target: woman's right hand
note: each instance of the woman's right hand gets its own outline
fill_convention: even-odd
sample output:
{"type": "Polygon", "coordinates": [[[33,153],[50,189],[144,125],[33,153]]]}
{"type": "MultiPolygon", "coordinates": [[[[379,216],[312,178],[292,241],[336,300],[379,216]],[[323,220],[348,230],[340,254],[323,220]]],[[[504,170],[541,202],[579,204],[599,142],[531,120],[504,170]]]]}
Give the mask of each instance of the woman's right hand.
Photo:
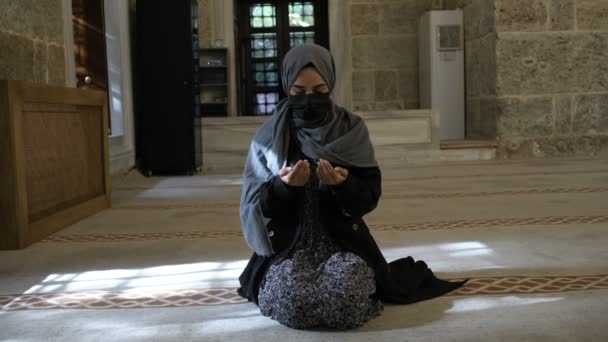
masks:
{"type": "Polygon", "coordinates": [[[279,175],[282,181],[286,184],[291,186],[300,187],[304,186],[307,182],[310,176],[310,166],[308,160],[300,160],[292,167],[286,167],[279,170],[279,175]]]}

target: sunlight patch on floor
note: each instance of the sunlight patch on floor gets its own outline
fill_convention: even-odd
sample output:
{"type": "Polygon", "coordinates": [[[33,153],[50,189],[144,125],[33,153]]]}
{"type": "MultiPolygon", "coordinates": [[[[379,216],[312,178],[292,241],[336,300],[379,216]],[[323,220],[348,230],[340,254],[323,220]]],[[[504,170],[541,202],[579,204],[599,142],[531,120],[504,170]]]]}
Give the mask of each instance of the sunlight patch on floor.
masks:
{"type": "Polygon", "coordinates": [[[225,194],[225,190],[220,187],[205,187],[189,188],[183,187],[185,188],[154,188],[141,191],[137,193],[134,197],[140,199],[171,199],[175,200],[177,198],[183,199],[200,198],[212,198],[217,195],[221,195],[225,194]]]}
{"type": "Polygon", "coordinates": [[[499,269],[505,267],[483,258],[480,256],[491,256],[496,254],[494,250],[486,244],[479,241],[463,241],[457,242],[399,247],[387,248],[383,248],[382,251],[388,261],[390,261],[409,256],[413,256],[417,260],[424,260],[434,271],[453,272],[475,269],[499,269]],[[469,258],[473,264],[462,261],[465,258],[469,258]]]}
{"type": "Polygon", "coordinates": [[[456,299],[453,303],[453,307],[446,311],[446,313],[453,313],[475,311],[493,309],[498,309],[506,307],[510,307],[544,303],[560,301],[564,299],[564,297],[532,297],[526,298],[518,296],[508,296],[506,297],[473,298],[456,299]]]}
{"type": "Polygon", "coordinates": [[[90,271],[79,273],[50,274],[39,284],[33,286],[23,293],[27,294],[37,292],[108,290],[123,289],[156,290],[179,289],[206,287],[211,283],[215,287],[231,287],[237,285],[237,280],[249,260],[238,260],[223,262],[205,262],[185,264],[156,266],[140,269],[119,269],[90,271]]]}

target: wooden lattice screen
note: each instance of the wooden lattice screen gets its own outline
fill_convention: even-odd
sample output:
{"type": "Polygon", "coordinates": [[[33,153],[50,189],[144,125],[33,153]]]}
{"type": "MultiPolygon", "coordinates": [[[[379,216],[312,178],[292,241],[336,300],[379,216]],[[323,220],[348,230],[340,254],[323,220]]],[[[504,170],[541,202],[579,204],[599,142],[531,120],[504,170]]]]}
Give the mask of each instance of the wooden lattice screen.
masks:
{"type": "Polygon", "coordinates": [[[23,248],[85,217],[110,205],[109,177],[108,173],[107,104],[105,92],[48,86],[12,81],[0,81],[0,132],[2,139],[0,146],[0,206],[0,249],[10,249],[23,248]]]}

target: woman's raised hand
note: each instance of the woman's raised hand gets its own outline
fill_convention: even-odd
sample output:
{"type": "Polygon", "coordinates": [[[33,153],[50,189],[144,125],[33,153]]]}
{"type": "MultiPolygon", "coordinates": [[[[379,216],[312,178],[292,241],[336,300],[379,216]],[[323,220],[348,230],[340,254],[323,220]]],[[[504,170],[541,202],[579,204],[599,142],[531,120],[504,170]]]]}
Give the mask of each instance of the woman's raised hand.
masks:
{"type": "Polygon", "coordinates": [[[283,168],[279,171],[279,175],[283,182],[291,186],[301,187],[306,184],[310,176],[310,166],[308,160],[299,160],[293,167],[289,167],[283,168]]]}
{"type": "Polygon", "coordinates": [[[321,159],[318,164],[317,171],[318,176],[321,181],[328,185],[338,185],[344,182],[348,176],[348,170],[340,167],[334,167],[326,160],[321,159]]]}

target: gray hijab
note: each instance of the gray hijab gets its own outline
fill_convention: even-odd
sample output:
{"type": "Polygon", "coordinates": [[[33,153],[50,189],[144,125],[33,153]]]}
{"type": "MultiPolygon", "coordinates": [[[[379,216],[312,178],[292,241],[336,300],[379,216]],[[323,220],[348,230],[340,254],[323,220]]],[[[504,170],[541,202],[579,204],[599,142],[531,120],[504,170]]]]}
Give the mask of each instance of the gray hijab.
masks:
{"type": "MultiPolygon", "coordinates": [[[[332,164],[347,168],[351,167],[360,168],[377,166],[367,127],[362,119],[339,106],[334,104],[320,126],[306,127],[299,125],[294,129],[293,120],[286,98],[279,102],[272,116],[263,123],[254,136],[250,147],[243,174],[243,186],[240,205],[240,216],[244,237],[250,247],[260,256],[269,256],[274,254],[268,235],[267,223],[271,220],[262,214],[260,203],[260,190],[265,183],[278,174],[281,168],[288,166],[287,154],[292,133],[299,144],[301,151],[311,159],[326,159],[332,164]]],[[[289,90],[303,68],[309,65],[313,65],[332,91],[335,83],[335,70],[333,58],[327,49],[318,45],[306,44],[294,47],[284,56],[281,72],[283,90],[289,95],[289,90]]]]}

